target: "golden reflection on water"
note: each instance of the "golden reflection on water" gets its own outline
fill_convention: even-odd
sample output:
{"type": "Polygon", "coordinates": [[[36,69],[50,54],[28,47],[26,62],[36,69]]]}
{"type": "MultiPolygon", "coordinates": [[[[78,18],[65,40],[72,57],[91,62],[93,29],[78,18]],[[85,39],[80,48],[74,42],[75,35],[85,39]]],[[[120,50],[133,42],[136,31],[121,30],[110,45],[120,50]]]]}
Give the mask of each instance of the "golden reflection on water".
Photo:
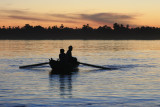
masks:
{"type": "MultiPolygon", "coordinates": [[[[0,61],[1,71],[0,80],[3,85],[2,89],[5,88],[13,90],[12,94],[3,93],[4,99],[11,100],[15,98],[22,103],[19,99],[23,99],[28,102],[35,104],[35,99],[41,98],[40,102],[45,102],[48,104],[43,98],[52,103],[55,99],[63,100],[65,98],[71,98],[66,100],[73,103],[72,98],[77,98],[83,99],[93,99],[97,99],[99,101],[106,101],[110,102],[117,101],[121,101],[126,98],[128,102],[122,102],[124,105],[129,102],[129,103],[133,103],[127,99],[140,99],[153,98],[157,102],[159,102],[159,93],[160,74],[159,70],[160,64],[160,40],[152,41],[120,40],[116,41],[112,40],[0,40],[0,61]],[[69,45],[73,45],[74,49],[73,51],[73,55],[79,57],[80,61],[110,67],[115,67],[119,69],[113,70],[102,70],[81,66],[80,65],[78,74],[64,76],[52,75],[47,75],[50,69],[48,65],[48,67],[33,69],[18,69],[18,66],[38,62],[36,58],[43,59],[41,58],[57,57],[59,53],[59,49],[62,48],[67,49],[69,45]],[[16,58],[12,60],[6,58],[16,58]],[[27,58],[27,60],[22,58],[27,58]]],[[[144,105],[144,102],[140,100],[138,103],[140,102],[144,105]]]]}
{"type": "Polygon", "coordinates": [[[42,56],[47,54],[49,57],[60,54],[59,53],[59,49],[61,48],[65,48],[63,49],[67,50],[68,46],[71,45],[74,47],[74,55],[79,56],[81,56],[84,52],[91,53],[97,53],[107,51],[124,51],[131,50],[135,51],[142,50],[140,51],[155,50],[160,50],[160,41],[158,40],[152,40],[148,41],[144,40],[0,40],[0,57],[14,57],[18,55],[19,56],[42,56]]]}

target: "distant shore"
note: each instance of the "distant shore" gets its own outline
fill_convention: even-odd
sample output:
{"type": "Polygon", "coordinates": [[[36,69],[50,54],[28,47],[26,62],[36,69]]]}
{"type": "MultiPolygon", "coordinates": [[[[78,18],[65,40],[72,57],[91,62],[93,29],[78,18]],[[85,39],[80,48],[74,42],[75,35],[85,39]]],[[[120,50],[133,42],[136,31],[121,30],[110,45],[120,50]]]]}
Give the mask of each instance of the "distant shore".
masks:
{"type": "Polygon", "coordinates": [[[32,26],[28,24],[20,28],[21,27],[7,27],[7,29],[4,25],[2,28],[0,26],[0,39],[3,40],[7,39],[10,40],[160,40],[160,28],[155,27],[151,27],[145,26],[147,27],[141,26],[143,27],[130,28],[129,25],[123,26],[125,25],[114,23],[112,28],[106,25],[102,26],[100,26],[97,28],[93,28],[88,25],[90,24],[85,25],[84,24],[82,28],[76,28],[76,29],[65,27],[64,28],[63,24],[59,27],[56,26],[45,28],[41,26],[32,26]]]}
{"type": "Polygon", "coordinates": [[[36,33],[27,33],[21,34],[23,33],[19,33],[17,34],[0,34],[0,40],[160,40],[160,34],[154,34],[138,33],[132,34],[126,33],[122,33],[120,34],[116,33],[110,34],[112,33],[65,33],[67,34],[61,33],[50,34],[48,33],[40,33],[42,34],[36,33]]]}

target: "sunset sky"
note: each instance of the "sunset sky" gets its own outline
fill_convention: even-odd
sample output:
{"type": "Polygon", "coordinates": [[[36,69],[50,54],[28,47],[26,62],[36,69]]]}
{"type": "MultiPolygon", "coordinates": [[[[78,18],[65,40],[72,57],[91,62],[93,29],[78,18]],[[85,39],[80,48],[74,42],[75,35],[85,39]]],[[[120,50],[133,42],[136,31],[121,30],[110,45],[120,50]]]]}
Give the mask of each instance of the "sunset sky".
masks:
{"type": "Polygon", "coordinates": [[[125,24],[123,25],[128,24],[134,27],[135,26],[151,26],[160,27],[160,0],[0,0],[0,26],[24,26],[25,24],[29,24],[34,26],[36,25],[40,25],[45,27],[49,26],[53,26],[55,25],[59,26],[64,23],[64,26],[76,28],[74,27],[82,27],[82,25],[86,24],[90,24],[90,26],[95,27],[106,25],[110,26],[114,23],[125,24]]]}

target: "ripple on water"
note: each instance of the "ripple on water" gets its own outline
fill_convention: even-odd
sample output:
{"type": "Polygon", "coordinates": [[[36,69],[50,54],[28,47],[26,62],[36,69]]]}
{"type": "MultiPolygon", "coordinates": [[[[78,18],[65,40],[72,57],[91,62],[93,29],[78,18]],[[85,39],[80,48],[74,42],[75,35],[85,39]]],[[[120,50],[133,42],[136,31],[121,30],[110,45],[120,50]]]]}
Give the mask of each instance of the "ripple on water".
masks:
{"type": "Polygon", "coordinates": [[[41,41],[0,41],[1,45],[0,49],[4,51],[0,53],[0,106],[5,106],[9,107],[18,106],[26,107],[39,106],[119,106],[153,106],[158,106],[160,101],[160,87],[159,89],[160,81],[160,74],[159,70],[160,64],[159,65],[160,60],[159,41],[106,41],[108,40],[100,41],[92,41],[74,40],[70,41],[68,40],[61,41],[43,40],[41,41]],[[57,58],[59,53],[59,49],[63,48],[66,50],[71,43],[74,46],[73,55],[77,57],[80,62],[84,62],[116,69],[110,70],[105,70],[89,67],[82,65],[79,66],[79,71],[71,75],[50,75],[50,69],[49,65],[40,66],[35,68],[19,69],[19,66],[43,62],[47,62],[49,58],[53,57],[55,59],[57,58]]]}

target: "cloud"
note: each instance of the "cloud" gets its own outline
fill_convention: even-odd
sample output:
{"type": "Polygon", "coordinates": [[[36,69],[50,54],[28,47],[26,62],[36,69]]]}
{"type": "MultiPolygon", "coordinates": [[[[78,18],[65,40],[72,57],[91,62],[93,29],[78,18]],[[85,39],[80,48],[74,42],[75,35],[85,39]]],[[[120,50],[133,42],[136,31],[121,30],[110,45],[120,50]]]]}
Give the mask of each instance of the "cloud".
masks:
{"type": "Polygon", "coordinates": [[[132,20],[136,18],[134,17],[136,16],[123,14],[113,13],[97,13],[95,14],[80,14],[80,17],[85,20],[88,20],[99,23],[128,23],[132,20]]]}
{"type": "Polygon", "coordinates": [[[68,20],[72,20],[83,21],[81,22],[86,21],[84,22],[88,21],[91,21],[95,23],[108,24],[118,23],[127,24],[131,23],[131,21],[135,19],[137,15],[119,14],[121,13],[96,13],[94,14],[51,14],[51,16],[61,18],[70,19],[68,20]]]}
{"type": "Polygon", "coordinates": [[[0,10],[1,13],[12,14],[28,14],[30,13],[26,10],[28,9],[15,10],[7,10],[1,9],[3,10],[0,10]]]}
{"type": "Polygon", "coordinates": [[[43,18],[32,17],[26,16],[18,16],[14,15],[16,16],[12,15],[7,17],[9,17],[9,18],[21,20],[25,20],[36,21],[40,21],[53,22],[58,22],[71,23],[75,23],[75,21],[71,21],[65,20],[67,21],[56,20],[43,18]]]}
{"type": "Polygon", "coordinates": [[[1,9],[0,12],[4,14],[7,17],[11,19],[25,20],[36,21],[51,22],[68,23],[79,23],[86,24],[88,21],[88,23],[99,24],[110,24],[110,25],[114,23],[127,24],[131,24],[134,19],[136,19],[137,15],[132,14],[114,13],[100,13],[88,14],[84,13],[78,14],[73,13],[67,14],[62,14],[40,13],[35,13],[28,10],[30,9],[23,9],[19,10],[17,9],[9,10],[1,9]]]}
{"type": "Polygon", "coordinates": [[[76,14],[48,14],[49,16],[61,18],[70,19],[80,19],[78,15],[76,14]]]}
{"type": "Polygon", "coordinates": [[[14,10],[1,9],[0,12],[4,14],[0,16],[4,16],[3,17],[5,16],[6,18],[13,19],[21,20],[36,21],[50,22],[54,22],[69,23],[76,23],[75,21],[71,20],[66,20],[68,19],[62,20],[58,19],[59,15],[57,13],[57,17],[56,15],[57,18],[50,18],[48,14],[30,12],[29,9],[24,9],[18,10],[14,9],[14,10]]]}
{"type": "Polygon", "coordinates": [[[14,15],[16,16],[12,15],[11,16],[7,16],[13,19],[28,20],[37,21],[56,21],[54,20],[43,19],[39,18],[33,17],[22,16],[18,16],[14,15]]]}

